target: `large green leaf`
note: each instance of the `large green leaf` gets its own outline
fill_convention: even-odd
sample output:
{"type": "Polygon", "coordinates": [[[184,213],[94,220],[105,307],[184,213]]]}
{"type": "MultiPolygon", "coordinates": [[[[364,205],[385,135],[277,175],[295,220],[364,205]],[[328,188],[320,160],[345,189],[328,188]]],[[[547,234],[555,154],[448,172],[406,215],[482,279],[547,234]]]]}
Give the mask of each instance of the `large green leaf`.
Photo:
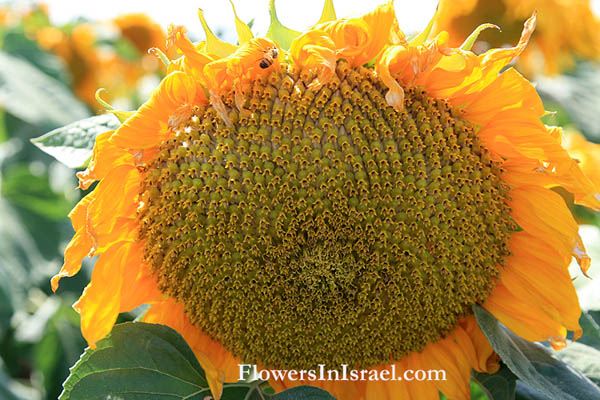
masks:
{"type": "Polygon", "coordinates": [[[123,399],[204,399],[210,392],[204,372],[191,350],[179,334],[166,326],[136,322],[116,325],[109,336],[98,342],[96,349],[87,349],[72,369],[70,375],[64,384],[64,389],[59,400],[81,400],[103,399],[114,396],[123,399]]]}
{"type": "Polygon", "coordinates": [[[89,111],[80,101],[76,99],[65,85],[42,72],[29,62],[21,58],[0,52],[0,107],[19,118],[31,124],[44,127],[52,127],[61,126],[89,116],[89,111]]]}
{"type": "Polygon", "coordinates": [[[576,342],[569,342],[566,348],[555,353],[555,357],[568,364],[573,366],[583,373],[583,374],[597,385],[600,385],[600,351],[590,346],[576,342]]]}
{"type": "Polygon", "coordinates": [[[484,391],[488,399],[489,400],[514,400],[517,378],[503,362],[499,371],[494,374],[490,374],[475,372],[473,373],[472,378],[484,391]]]}
{"type": "MultiPolygon", "coordinates": [[[[211,395],[205,374],[193,353],[184,340],[177,332],[166,326],[136,322],[128,322],[114,327],[110,335],[98,342],[96,350],[87,349],[72,369],[70,375],[64,383],[64,389],[59,398],[61,400],[86,400],[114,398],[125,400],[138,399],[151,400],[172,399],[203,400],[211,395]]],[[[263,381],[224,384],[221,400],[336,400],[324,390],[308,386],[297,387],[277,394],[269,394],[261,388],[263,381]]]]}
{"type": "Polygon", "coordinates": [[[489,312],[476,304],[473,308],[478,324],[494,349],[510,369],[521,381],[549,399],[564,400],[587,400],[600,398],[600,389],[591,381],[579,371],[554,357],[547,349],[536,343],[529,342],[515,335],[502,326],[489,312]]]}
{"type": "Polygon", "coordinates": [[[31,140],[35,145],[45,152],[51,155],[64,164],[72,168],[86,167],[88,161],[91,156],[96,136],[107,131],[117,129],[120,125],[119,119],[111,114],[103,114],[105,115],[95,116],[81,120],[51,131],[40,137],[31,140]]]}
{"type": "Polygon", "coordinates": [[[266,394],[260,387],[259,382],[248,384],[225,384],[221,400],[303,400],[337,400],[326,391],[312,386],[301,386],[289,389],[277,394],[266,394]]]}
{"type": "Polygon", "coordinates": [[[593,347],[598,350],[600,350],[600,311],[583,311],[580,318],[579,322],[581,327],[583,331],[583,336],[578,340],[581,342],[588,345],[593,347]]]}
{"type": "Polygon", "coordinates": [[[335,398],[327,392],[321,389],[313,387],[307,386],[301,386],[294,388],[290,389],[272,396],[270,399],[275,400],[335,400],[335,398]]]}

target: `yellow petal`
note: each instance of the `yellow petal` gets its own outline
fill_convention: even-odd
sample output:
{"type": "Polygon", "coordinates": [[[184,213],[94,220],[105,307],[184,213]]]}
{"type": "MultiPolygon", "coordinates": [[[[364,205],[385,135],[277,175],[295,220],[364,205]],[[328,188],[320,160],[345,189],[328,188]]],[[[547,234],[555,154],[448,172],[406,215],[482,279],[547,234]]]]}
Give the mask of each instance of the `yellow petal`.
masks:
{"type": "Polygon", "coordinates": [[[83,258],[89,255],[93,248],[93,242],[86,229],[88,210],[90,203],[94,200],[95,193],[90,193],[80,201],[69,214],[75,234],[65,249],[64,263],[59,272],[51,280],[51,287],[54,292],[58,289],[59,282],[62,277],[68,277],[73,276],[79,272],[83,258]]]}
{"type": "Polygon", "coordinates": [[[558,263],[549,264],[530,252],[526,250],[530,242],[538,239],[523,232],[516,232],[511,237],[509,245],[513,253],[507,260],[500,279],[504,285],[512,294],[521,299],[531,299],[531,303],[537,303],[542,310],[551,318],[571,330],[579,329],[578,320],[581,312],[576,292],[565,264],[560,262],[560,257],[558,263]]]}
{"type": "Polygon", "coordinates": [[[97,136],[94,145],[92,157],[87,169],[76,174],[79,180],[79,186],[82,190],[86,190],[92,183],[104,177],[114,166],[124,164],[134,165],[134,160],[132,155],[128,152],[120,148],[113,145],[109,140],[114,131],[107,131],[97,136]]]}
{"type": "Polygon", "coordinates": [[[538,304],[527,299],[518,298],[514,295],[499,281],[492,292],[486,300],[483,306],[508,328],[517,335],[529,341],[545,341],[552,337],[566,337],[567,330],[563,325],[551,318],[541,310],[538,304]]]}
{"type": "MultiPolygon", "coordinates": [[[[470,399],[470,388],[469,383],[472,366],[464,353],[466,351],[474,351],[470,342],[461,341],[463,345],[468,345],[466,349],[459,347],[456,338],[456,332],[452,332],[449,336],[435,343],[429,344],[420,355],[424,365],[427,369],[444,370],[446,374],[446,380],[441,380],[433,382],[436,387],[449,398],[454,399],[470,399]]],[[[454,329],[462,332],[460,327],[454,329]]]]}
{"type": "Polygon", "coordinates": [[[512,108],[524,111],[534,116],[541,116],[544,112],[543,105],[533,86],[521,75],[515,70],[511,68],[495,78],[487,87],[480,92],[478,96],[472,96],[470,102],[465,108],[466,113],[464,117],[478,125],[484,126],[493,119],[496,115],[505,110],[512,108]]]}
{"type": "Polygon", "coordinates": [[[140,241],[131,244],[130,250],[123,260],[125,267],[123,273],[123,283],[120,295],[121,295],[119,312],[127,312],[143,304],[148,304],[156,302],[162,299],[163,295],[158,288],[156,280],[152,275],[152,271],[143,261],[143,245],[140,241]]]}
{"type": "Polygon", "coordinates": [[[577,244],[578,234],[578,226],[562,197],[553,191],[534,186],[514,188],[510,193],[512,211],[512,216],[523,230],[545,241],[563,256],[571,256],[577,244]]]}
{"type": "Polygon", "coordinates": [[[490,374],[497,372],[500,367],[499,361],[499,357],[495,352],[479,326],[473,315],[472,315],[461,320],[459,324],[469,337],[472,343],[476,356],[476,361],[472,365],[474,369],[480,372],[484,372],[490,374]]]}
{"type": "Polygon", "coordinates": [[[115,146],[132,149],[143,149],[156,146],[163,142],[169,136],[167,121],[180,110],[182,106],[195,104],[197,92],[197,86],[194,80],[184,72],[173,72],[165,77],[158,88],[153,92],[148,101],[141,106],[135,114],[131,117],[111,136],[110,140],[115,146]]]}
{"type": "Polygon", "coordinates": [[[317,71],[317,79],[310,84],[312,89],[326,83],[334,75],[336,64],[336,55],[334,43],[326,32],[318,30],[311,30],[301,35],[292,42],[290,50],[290,55],[294,63],[302,67],[317,71]]]}
{"type": "MultiPolygon", "coordinates": [[[[223,92],[232,89],[235,84],[243,84],[257,79],[269,73],[279,66],[279,60],[282,56],[281,51],[276,43],[268,39],[262,38],[255,38],[240,46],[236,52],[225,58],[214,61],[208,64],[204,67],[203,71],[210,93],[217,97],[223,92]],[[266,68],[261,68],[261,61],[266,57],[268,52],[272,57],[274,49],[278,55],[272,58],[272,64],[266,68]]],[[[211,100],[214,106],[214,96],[211,100]]]]}
{"type": "Polygon", "coordinates": [[[94,348],[97,341],[105,337],[111,330],[118,316],[120,305],[120,294],[123,281],[122,271],[125,266],[122,261],[130,247],[122,245],[112,248],[98,259],[92,272],[91,280],[85,289],[82,295],[73,307],[81,316],[81,330],[90,347],[94,348]]]}
{"type": "Polygon", "coordinates": [[[337,20],[315,26],[314,29],[325,31],[331,37],[337,48],[338,58],[345,58],[351,65],[356,66],[362,65],[370,61],[378,55],[384,48],[387,44],[392,34],[392,29],[396,20],[392,1],[379,6],[374,10],[361,17],[355,18],[337,20]]]}

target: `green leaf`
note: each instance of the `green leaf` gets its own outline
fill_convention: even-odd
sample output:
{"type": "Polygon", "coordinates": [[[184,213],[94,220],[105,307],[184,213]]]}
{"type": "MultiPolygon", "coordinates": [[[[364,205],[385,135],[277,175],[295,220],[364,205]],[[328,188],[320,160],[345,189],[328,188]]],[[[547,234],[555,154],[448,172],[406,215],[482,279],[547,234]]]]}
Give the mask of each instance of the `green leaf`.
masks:
{"type": "Polygon", "coordinates": [[[540,345],[536,343],[529,342],[515,335],[502,326],[490,313],[478,305],[474,305],[473,309],[478,323],[491,345],[514,374],[524,383],[549,399],[564,400],[586,400],[600,398],[600,389],[579,371],[553,357],[550,352],[540,345]]]}
{"type": "Polygon", "coordinates": [[[192,351],[177,332],[165,326],[138,322],[131,322],[115,326],[109,335],[97,343],[97,348],[93,350],[88,348],[71,370],[71,374],[64,383],[64,389],[59,398],[61,400],[90,400],[117,397],[124,400],[135,399],[196,399],[201,400],[211,395],[205,374],[192,351]]]}
{"type": "Polygon", "coordinates": [[[37,138],[31,140],[31,142],[45,152],[56,158],[57,160],[71,168],[81,168],[86,166],[91,156],[96,136],[107,131],[117,129],[121,124],[113,114],[105,114],[84,119],[56,129],[37,138]]]}
{"type": "Polygon", "coordinates": [[[571,118],[577,125],[580,130],[589,138],[600,141],[600,114],[596,111],[600,109],[600,65],[588,62],[579,62],[575,70],[568,74],[551,77],[542,77],[536,80],[536,88],[544,100],[549,100],[560,104],[568,113],[571,118]]]}
{"type": "Polygon", "coordinates": [[[600,311],[583,311],[579,320],[579,323],[583,331],[583,336],[579,340],[580,342],[588,345],[593,347],[598,350],[600,350],[600,311]]]}
{"type": "Polygon", "coordinates": [[[76,99],[65,85],[42,72],[29,62],[21,58],[0,52],[0,107],[24,121],[34,125],[54,127],[64,125],[76,120],[89,116],[89,111],[80,101],[76,99]]]}
{"type": "MultiPolygon", "coordinates": [[[[202,400],[211,395],[205,374],[192,351],[177,332],[165,326],[138,322],[130,322],[116,325],[108,336],[97,343],[97,348],[93,350],[88,348],[71,370],[71,374],[65,382],[59,400],[83,400],[104,399],[113,397],[125,400],[136,399],[171,399],[202,400]]],[[[274,395],[268,394],[260,388],[262,382],[257,381],[252,383],[239,383],[225,384],[221,400],[336,400],[324,390],[308,386],[300,386],[274,395]]],[[[44,357],[47,363],[55,363],[54,357],[44,357]]]]}
{"type": "Polygon", "coordinates": [[[555,357],[568,364],[573,366],[583,373],[588,378],[598,386],[600,383],[600,351],[590,346],[577,342],[569,342],[566,348],[555,353],[555,357]]]}
{"type": "MultiPolygon", "coordinates": [[[[471,396],[471,400],[489,400],[487,393],[488,392],[483,389],[482,390],[482,386],[472,379],[470,383],[471,396]]],[[[441,394],[440,392],[440,396],[441,398],[441,394]]]]}
{"type": "Polygon", "coordinates": [[[488,400],[514,400],[517,378],[503,362],[499,371],[494,374],[490,374],[474,372],[472,376],[472,379],[477,382],[484,391],[488,400]]]}
{"type": "Polygon", "coordinates": [[[546,396],[542,395],[530,387],[524,384],[520,381],[517,381],[516,394],[515,400],[547,400],[546,396]]]}
{"type": "Polygon", "coordinates": [[[279,393],[268,398],[275,400],[336,400],[333,396],[326,391],[315,387],[307,386],[299,386],[279,393]]]}

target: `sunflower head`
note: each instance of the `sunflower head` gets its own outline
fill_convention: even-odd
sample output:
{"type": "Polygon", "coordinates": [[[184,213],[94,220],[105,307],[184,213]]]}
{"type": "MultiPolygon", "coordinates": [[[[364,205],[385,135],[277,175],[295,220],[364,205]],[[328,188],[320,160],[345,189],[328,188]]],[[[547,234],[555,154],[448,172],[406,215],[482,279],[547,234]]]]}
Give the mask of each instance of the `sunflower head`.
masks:
{"type": "MultiPolygon", "coordinates": [[[[167,43],[182,55],[169,63],[168,74],[147,102],[116,131],[99,135],[89,169],[78,175],[82,189],[99,179],[98,187],[74,209],[71,216],[76,234],[66,251],[64,267],[52,282],[76,273],[84,255],[101,254],[90,284],[75,307],[82,315],[82,332],[92,345],[110,331],[118,313],[144,303],[152,304],[144,320],[170,325],[184,335],[206,369],[217,397],[224,379],[235,379],[240,360],[283,369],[309,369],[321,364],[379,368],[394,364],[400,368],[439,367],[452,372],[452,382],[389,385],[320,383],[340,398],[363,398],[369,393],[429,396],[441,390],[453,399],[467,396],[470,370],[492,371],[498,368],[496,357],[472,318],[471,305],[482,304],[512,330],[529,340],[551,340],[556,347],[564,346],[567,330],[578,331],[579,308],[567,268],[572,255],[586,268],[590,264],[577,233],[577,226],[561,198],[550,187],[560,186],[573,193],[576,202],[598,208],[599,192],[560,145],[558,130],[544,126],[539,119],[545,112],[532,85],[511,68],[499,74],[524,49],[535,25],[535,16],[528,20],[516,47],[491,50],[479,56],[469,51],[476,34],[459,48],[451,47],[447,32],[431,37],[433,22],[410,42],[398,27],[391,2],[360,18],[337,19],[328,0],[320,22],[302,34],[283,27],[272,10],[273,22],[267,38],[254,38],[248,27],[235,17],[240,46],[224,43],[211,33],[200,11],[208,41],[192,44],[182,27],[171,27],[167,43]]],[[[278,382],[277,389],[299,383],[278,382]]]]}
{"type": "Polygon", "coordinates": [[[141,54],[145,54],[150,48],[158,48],[165,51],[166,36],[161,26],[145,14],[141,13],[136,14],[124,14],[116,17],[113,21],[120,31],[120,35],[131,41],[141,54]]]}

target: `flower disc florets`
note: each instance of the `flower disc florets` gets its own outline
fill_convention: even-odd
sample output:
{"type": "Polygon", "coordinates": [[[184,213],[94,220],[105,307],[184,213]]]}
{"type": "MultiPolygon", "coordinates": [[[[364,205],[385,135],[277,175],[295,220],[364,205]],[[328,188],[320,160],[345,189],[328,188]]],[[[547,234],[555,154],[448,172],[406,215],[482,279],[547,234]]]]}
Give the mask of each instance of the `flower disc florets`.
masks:
{"type": "Polygon", "coordinates": [[[507,202],[509,189],[500,178],[500,167],[482,147],[474,127],[444,100],[434,99],[417,88],[405,89],[404,110],[399,112],[385,102],[386,88],[370,68],[351,68],[347,62],[339,61],[333,78],[319,89],[308,89],[314,76],[284,65],[242,90],[222,96],[224,109],[198,105],[176,129],[176,134],[163,143],[149,166],[140,191],[143,204],[138,213],[140,237],[145,243],[145,260],[155,270],[162,291],[183,304],[190,321],[245,361],[281,368],[309,368],[324,363],[333,367],[343,363],[366,367],[397,360],[448,334],[475,303],[483,301],[492,289],[508,251],[507,242],[513,224],[507,202]]]}

